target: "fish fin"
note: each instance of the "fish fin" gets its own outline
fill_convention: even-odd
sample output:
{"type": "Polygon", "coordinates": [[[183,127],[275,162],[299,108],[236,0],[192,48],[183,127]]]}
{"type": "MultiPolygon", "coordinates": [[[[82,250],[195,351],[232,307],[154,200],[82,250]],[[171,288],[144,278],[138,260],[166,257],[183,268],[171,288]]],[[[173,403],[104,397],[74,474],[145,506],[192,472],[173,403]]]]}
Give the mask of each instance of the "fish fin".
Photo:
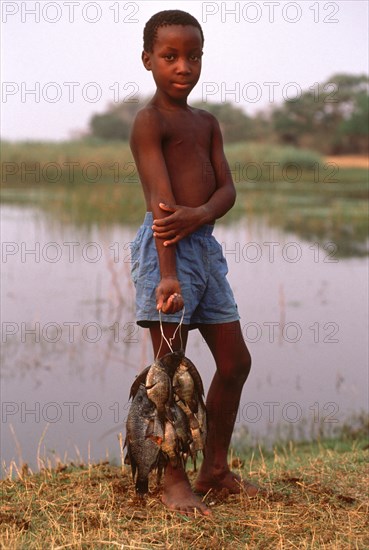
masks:
{"type": "Polygon", "coordinates": [[[189,453],[187,452],[182,452],[181,458],[182,456],[182,461],[184,469],[186,468],[187,461],[189,456],[189,453]]]}
{"type": "Polygon", "coordinates": [[[148,425],[145,434],[145,438],[150,437],[154,432],[154,418],[151,418],[148,423],[148,425]]]}
{"type": "Polygon", "coordinates": [[[196,417],[192,414],[189,418],[189,424],[191,432],[194,430],[199,429],[199,423],[196,417]]]}
{"type": "Polygon", "coordinates": [[[145,385],[146,389],[146,390],[150,390],[155,387],[155,386],[157,383],[156,381],[155,383],[149,386],[145,385]]]}
{"type": "Polygon", "coordinates": [[[157,462],[157,484],[159,485],[162,475],[163,471],[165,468],[168,461],[167,456],[161,451],[160,451],[157,462]]]}
{"type": "Polygon", "coordinates": [[[137,393],[138,390],[141,383],[145,385],[147,373],[150,367],[146,367],[142,372],[138,374],[133,383],[130,390],[129,399],[134,398],[137,393]]]}
{"type": "Polygon", "coordinates": [[[158,427],[158,422],[160,422],[158,418],[153,417],[149,421],[145,434],[145,439],[150,439],[159,446],[162,444],[163,438],[163,437],[160,432],[163,432],[161,424],[160,423],[158,427]]]}
{"type": "Polygon", "coordinates": [[[174,419],[173,413],[172,411],[169,404],[167,404],[171,402],[171,398],[170,401],[169,399],[165,406],[166,417],[173,425],[174,419]]]}
{"type": "Polygon", "coordinates": [[[137,479],[135,486],[136,492],[137,493],[141,495],[143,495],[147,493],[148,491],[148,479],[147,477],[143,479],[137,479]]]}
{"type": "Polygon", "coordinates": [[[169,376],[172,378],[175,371],[178,367],[181,361],[184,356],[184,354],[183,350],[179,350],[179,351],[172,352],[165,355],[160,359],[161,364],[164,368],[169,376]]]}
{"type": "Polygon", "coordinates": [[[188,405],[193,414],[198,412],[198,400],[194,397],[189,401],[188,405]]]}
{"type": "Polygon", "coordinates": [[[134,481],[136,476],[137,466],[136,462],[133,457],[131,453],[129,451],[128,456],[128,458],[130,462],[129,463],[131,467],[132,477],[133,481],[134,481]]]}
{"type": "Polygon", "coordinates": [[[189,358],[185,357],[182,359],[182,363],[185,364],[188,370],[191,375],[197,390],[199,394],[205,396],[203,384],[200,374],[198,370],[194,364],[189,358]]]}

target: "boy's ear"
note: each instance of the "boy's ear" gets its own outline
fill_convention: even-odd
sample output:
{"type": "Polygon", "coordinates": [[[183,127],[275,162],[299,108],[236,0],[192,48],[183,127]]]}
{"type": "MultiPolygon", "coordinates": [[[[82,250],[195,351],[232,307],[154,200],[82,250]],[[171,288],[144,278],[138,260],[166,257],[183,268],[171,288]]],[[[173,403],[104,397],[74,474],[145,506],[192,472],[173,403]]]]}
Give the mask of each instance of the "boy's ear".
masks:
{"type": "Polygon", "coordinates": [[[141,58],[145,68],[147,69],[145,70],[151,71],[151,61],[149,53],[143,50],[141,58]]]}

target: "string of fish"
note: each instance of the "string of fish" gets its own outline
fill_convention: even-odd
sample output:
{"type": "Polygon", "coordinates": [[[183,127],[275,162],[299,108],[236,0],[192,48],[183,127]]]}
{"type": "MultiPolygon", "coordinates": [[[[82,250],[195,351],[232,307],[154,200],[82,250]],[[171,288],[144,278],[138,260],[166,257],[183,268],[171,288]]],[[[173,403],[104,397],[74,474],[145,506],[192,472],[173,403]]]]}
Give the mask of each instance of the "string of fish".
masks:
{"type": "Polygon", "coordinates": [[[169,341],[164,334],[160,311],[159,315],[162,340],[156,359],[137,376],[131,387],[130,394],[132,401],[126,424],[126,441],[127,453],[125,462],[131,465],[133,479],[138,494],[143,495],[148,492],[148,477],[150,472],[156,468],[158,474],[157,481],[159,482],[164,468],[170,462],[175,468],[180,464],[185,467],[187,459],[191,455],[196,470],[196,454],[204,450],[207,430],[206,410],[203,398],[204,390],[200,374],[194,364],[185,355],[183,349],[174,352],[172,344],[179,329],[181,347],[183,347],[181,328],[185,311],[183,310],[182,318],[169,341]],[[171,351],[159,359],[163,338],[171,351]]]}

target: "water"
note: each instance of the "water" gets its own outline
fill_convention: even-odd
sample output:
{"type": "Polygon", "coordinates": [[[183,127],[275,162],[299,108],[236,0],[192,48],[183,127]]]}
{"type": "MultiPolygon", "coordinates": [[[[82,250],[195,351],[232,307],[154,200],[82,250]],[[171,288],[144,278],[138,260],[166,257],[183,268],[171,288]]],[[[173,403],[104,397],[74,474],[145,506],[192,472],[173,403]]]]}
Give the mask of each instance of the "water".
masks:
{"type": "MultiPolygon", "coordinates": [[[[59,222],[35,207],[4,206],[2,212],[2,378],[1,389],[2,411],[1,459],[6,463],[26,461],[34,468],[48,457],[52,460],[121,460],[117,433],[123,432],[128,406],[128,392],[135,375],[153,359],[147,331],[136,326],[134,320],[134,294],[129,275],[130,265],[129,242],[133,240],[135,228],[128,226],[95,226],[88,230],[59,222]]],[[[368,395],[367,259],[337,259],[333,246],[303,242],[294,235],[271,229],[259,218],[226,225],[217,224],[215,235],[222,244],[230,268],[229,279],[238,302],[243,332],[253,358],[252,371],[243,392],[236,428],[247,424],[251,442],[260,437],[274,438],[278,430],[292,431],[296,436],[308,435],[322,424],[327,430],[341,425],[350,415],[367,409],[368,395]]],[[[198,365],[207,390],[214,370],[213,358],[196,330],[189,337],[187,355],[198,365]]]]}

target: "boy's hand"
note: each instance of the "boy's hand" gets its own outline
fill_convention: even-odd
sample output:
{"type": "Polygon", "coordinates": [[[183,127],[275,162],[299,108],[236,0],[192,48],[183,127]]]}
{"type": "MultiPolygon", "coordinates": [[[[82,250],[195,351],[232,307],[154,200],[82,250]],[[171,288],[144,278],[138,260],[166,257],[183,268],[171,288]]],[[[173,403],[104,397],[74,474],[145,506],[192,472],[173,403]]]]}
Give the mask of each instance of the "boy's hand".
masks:
{"type": "Polygon", "coordinates": [[[182,310],[184,306],[184,302],[183,298],[181,294],[181,290],[179,282],[176,277],[165,277],[161,279],[161,280],[156,289],[156,293],[157,309],[161,311],[166,314],[172,314],[182,310]]]}
{"type": "Polygon", "coordinates": [[[163,245],[168,246],[172,245],[195,231],[206,222],[205,217],[206,212],[204,206],[196,207],[188,207],[177,205],[167,205],[163,203],[159,203],[160,208],[167,212],[171,212],[170,216],[160,219],[155,219],[152,226],[154,237],[162,239],[169,239],[164,241],[163,245]]]}

